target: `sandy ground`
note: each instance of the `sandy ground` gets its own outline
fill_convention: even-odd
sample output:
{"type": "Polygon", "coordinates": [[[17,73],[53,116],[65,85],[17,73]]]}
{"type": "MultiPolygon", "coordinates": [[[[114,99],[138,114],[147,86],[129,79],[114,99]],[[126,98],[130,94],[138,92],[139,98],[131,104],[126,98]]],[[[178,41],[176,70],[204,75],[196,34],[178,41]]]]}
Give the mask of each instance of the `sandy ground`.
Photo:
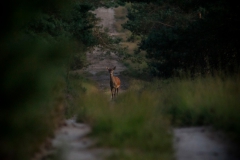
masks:
{"type": "MultiPolygon", "coordinates": [[[[226,142],[221,134],[214,131],[208,127],[193,127],[191,128],[177,128],[173,129],[174,138],[173,143],[174,143],[175,155],[176,160],[237,160],[239,159],[233,156],[233,151],[230,144],[226,142]]],[[[94,145],[95,141],[92,139],[90,139],[86,136],[91,132],[91,128],[89,125],[76,123],[75,118],[66,120],[65,125],[56,132],[56,136],[52,141],[53,146],[56,150],[54,151],[61,154],[63,160],[99,160],[103,159],[107,156],[113,152],[108,149],[95,148],[94,145]]],[[[110,56],[106,56],[97,48],[92,52],[87,54],[87,57],[90,63],[88,67],[83,70],[91,73],[90,78],[94,80],[98,83],[100,89],[105,90],[109,88],[109,76],[106,67],[111,67],[116,66],[116,70],[114,73],[119,76],[122,81],[121,91],[127,89],[129,83],[121,75],[121,71],[125,71],[126,67],[118,61],[118,57],[112,53],[110,56]]],[[[110,34],[117,34],[113,26],[114,18],[114,9],[109,9],[100,8],[95,11],[96,15],[104,20],[99,24],[109,28],[110,34]]]]}
{"type": "Polygon", "coordinates": [[[175,154],[176,160],[239,160],[239,155],[237,159],[236,151],[237,153],[237,151],[233,144],[227,139],[223,133],[215,131],[210,127],[191,127],[189,128],[176,128],[173,130],[174,134],[174,142],[175,154]]]}
{"type": "Polygon", "coordinates": [[[58,149],[57,155],[58,154],[61,158],[63,160],[102,160],[104,159],[112,153],[112,151],[108,149],[100,148],[93,147],[95,143],[95,139],[89,139],[87,135],[91,132],[91,128],[90,126],[86,124],[76,123],[76,121],[73,117],[73,119],[66,120],[66,125],[59,130],[57,131],[56,136],[53,140],[52,143],[53,147],[58,149]]]}

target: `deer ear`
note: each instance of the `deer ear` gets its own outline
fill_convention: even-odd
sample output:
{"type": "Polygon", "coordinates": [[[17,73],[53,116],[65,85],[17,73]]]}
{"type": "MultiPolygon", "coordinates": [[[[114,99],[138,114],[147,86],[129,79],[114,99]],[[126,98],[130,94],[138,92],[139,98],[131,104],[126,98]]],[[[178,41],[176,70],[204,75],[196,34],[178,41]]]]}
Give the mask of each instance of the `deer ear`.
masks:
{"type": "Polygon", "coordinates": [[[114,71],[116,68],[116,66],[114,66],[113,69],[114,71]]]}

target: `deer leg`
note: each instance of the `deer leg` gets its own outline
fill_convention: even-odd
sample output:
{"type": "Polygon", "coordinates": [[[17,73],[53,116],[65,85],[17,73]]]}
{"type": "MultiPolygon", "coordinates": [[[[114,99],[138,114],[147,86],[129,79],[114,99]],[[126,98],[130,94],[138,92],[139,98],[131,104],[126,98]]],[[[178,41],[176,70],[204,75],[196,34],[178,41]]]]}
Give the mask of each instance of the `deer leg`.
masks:
{"type": "Polygon", "coordinates": [[[113,99],[113,88],[111,88],[111,93],[113,99]]]}
{"type": "Polygon", "coordinates": [[[118,88],[116,88],[116,92],[118,96],[118,88]]]}
{"type": "Polygon", "coordinates": [[[114,88],[114,93],[113,91],[114,98],[116,95],[116,88],[114,88]]]}

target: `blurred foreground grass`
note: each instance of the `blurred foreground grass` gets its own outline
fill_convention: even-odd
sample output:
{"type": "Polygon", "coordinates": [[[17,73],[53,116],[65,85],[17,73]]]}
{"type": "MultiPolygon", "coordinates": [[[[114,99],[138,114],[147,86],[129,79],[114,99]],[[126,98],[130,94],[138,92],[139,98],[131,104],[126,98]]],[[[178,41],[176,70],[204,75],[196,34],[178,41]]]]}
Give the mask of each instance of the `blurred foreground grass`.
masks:
{"type": "Polygon", "coordinates": [[[68,49],[61,40],[57,43],[46,42],[45,40],[27,35],[16,31],[14,37],[8,36],[0,40],[1,48],[1,70],[2,68],[1,89],[0,93],[2,105],[0,111],[0,125],[1,129],[0,138],[0,160],[26,160],[32,157],[46,141],[48,137],[52,136],[55,129],[56,129],[63,118],[64,100],[64,91],[65,86],[64,73],[64,67],[63,65],[67,56],[66,52],[70,50],[68,49]]]}

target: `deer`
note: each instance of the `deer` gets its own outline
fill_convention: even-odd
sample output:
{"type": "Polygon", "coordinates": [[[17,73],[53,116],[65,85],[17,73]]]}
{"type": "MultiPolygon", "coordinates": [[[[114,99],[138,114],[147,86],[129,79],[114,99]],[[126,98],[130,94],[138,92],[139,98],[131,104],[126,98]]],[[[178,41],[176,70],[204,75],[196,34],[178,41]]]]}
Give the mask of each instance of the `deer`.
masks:
{"type": "Polygon", "coordinates": [[[115,98],[116,95],[118,95],[118,90],[120,86],[121,82],[119,78],[113,75],[113,71],[116,69],[116,65],[115,67],[111,68],[106,67],[106,68],[108,71],[110,75],[110,86],[112,99],[115,98]]]}

